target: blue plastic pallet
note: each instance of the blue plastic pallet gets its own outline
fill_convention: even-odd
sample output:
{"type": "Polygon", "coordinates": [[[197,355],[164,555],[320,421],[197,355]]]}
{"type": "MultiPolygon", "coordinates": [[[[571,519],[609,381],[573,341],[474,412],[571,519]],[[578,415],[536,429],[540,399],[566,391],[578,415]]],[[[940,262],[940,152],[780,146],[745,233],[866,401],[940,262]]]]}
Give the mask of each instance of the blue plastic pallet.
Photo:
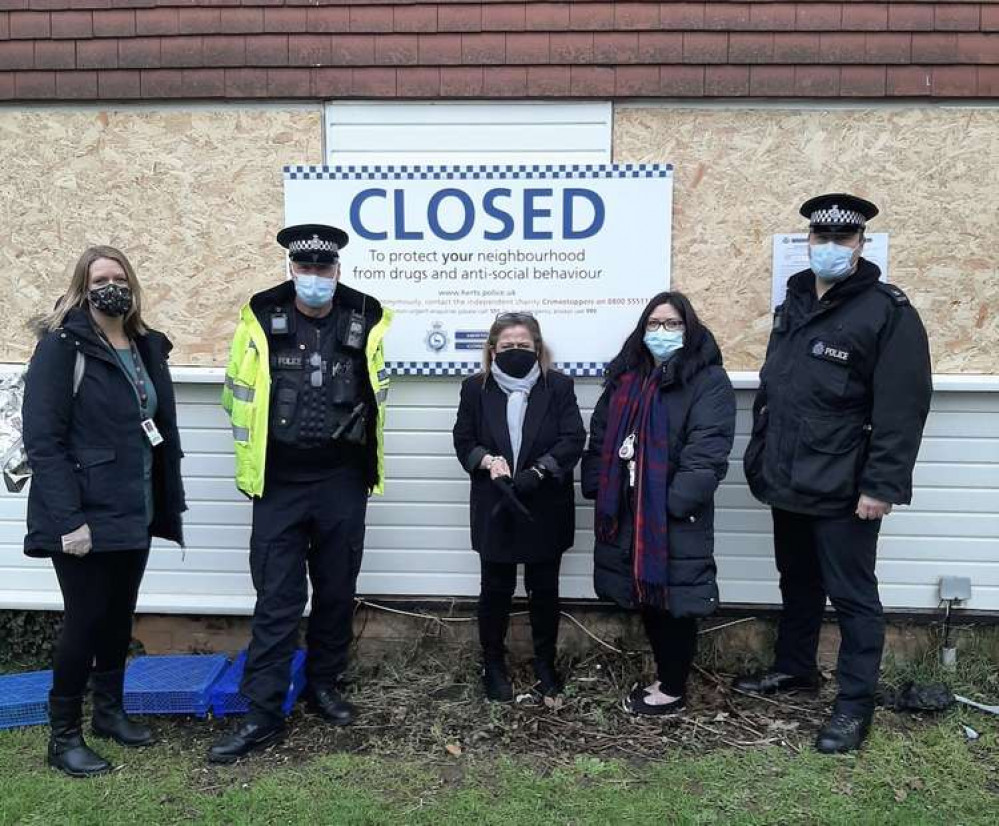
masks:
{"type": "Polygon", "coordinates": [[[205,717],[209,708],[212,689],[229,664],[226,655],[184,655],[148,656],[136,658],[127,667],[125,679],[124,705],[127,712],[137,714],[190,714],[205,717]]]}
{"type": "MultiPolygon", "coordinates": [[[[215,686],[212,692],[211,706],[213,714],[220,716],[248,713],[249,709],[249,701],[239,690],[248,653],[244,650],[238,656],[215,686]]],[[[283,714],[288,715],[304,689],[306,681],[305,670],[306,653],[302,650],[297,650],[292,660],[289,691],[283,704],[283,714]]]]}
{"type": "Polygon", "coordinates": [[[0,729],[6,729],[32,725],[44,724],[48,722],[48,712],[47,707],[48,695],[52,685],[52,670],[32,672],[0,676],[0,729]]]}

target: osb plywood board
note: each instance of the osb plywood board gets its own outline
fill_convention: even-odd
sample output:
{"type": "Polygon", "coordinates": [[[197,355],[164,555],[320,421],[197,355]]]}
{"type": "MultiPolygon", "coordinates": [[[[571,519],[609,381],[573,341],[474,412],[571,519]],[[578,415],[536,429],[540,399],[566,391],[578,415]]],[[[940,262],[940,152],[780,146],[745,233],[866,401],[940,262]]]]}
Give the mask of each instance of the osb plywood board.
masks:
{"type": "Polygon", "coordinates": [[[825,192],[848,191],[875,201],[882,211],[868,228],[890,233],[890,279],[904,289],[920,312],[929,331],[936,373],[999,373],[999,255],[995,239],[999,230],[999,109],[937,107],[821,110],[637,108],[617,107],[614,128],[615,162],[670,162],[676,166],[673,229],[673,286],[686,292],[720,339],[728,369],[757,370],[763,357],[770,326],[771,236],[775,233],[806,231],[808,225],[796,212],[805,198],[825,192]]]}
{"type": "Polygon", "coordinates": [[[283,220],[283,164],[321,162],[321,111],[316,108],[278,106],[211,109],[0,109],[0,179],[3,183],[0,218],[3,235],[0,244],[0,361],[25,361],[33,349],[33,338],[24,325],[29,318],[51,308],[68,283],[72,266],[87,245],[105,243],[121,248],[134,264],[144,291],[144,313],[149,324],[166,332],[175,343],[174,364],[223,365],[239,307],[251,293],[276,282],[283,274],[285,257],[273,239],[283,220]]]}

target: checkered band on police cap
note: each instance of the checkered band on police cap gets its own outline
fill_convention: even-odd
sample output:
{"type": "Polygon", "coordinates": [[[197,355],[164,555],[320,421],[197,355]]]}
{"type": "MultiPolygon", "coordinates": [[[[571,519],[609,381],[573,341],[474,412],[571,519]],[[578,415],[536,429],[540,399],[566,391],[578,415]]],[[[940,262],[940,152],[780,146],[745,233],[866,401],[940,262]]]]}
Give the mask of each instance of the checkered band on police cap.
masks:
{"type": "Polygon", "coordinates": [[[847,193],[829,193],[811,198],[801,205],[799,213],[808,219],[812,228],[827,228],[845,231],[849,229],[862,230],[868,221],[877,215],[879,211],[876,205],[869,201],[847,193]]]}
{"type": "Polygon", "coordinates": [[[862,213],[851,210],[841,209],[838,205],[834,205],[829,208],[813,211],[810,216],[810,223],[814,225],[855,225],[859,227],[864,227],[866,223],[866,218],[862,213]]]}
{"type": "Polygon", "coordinates": [[[340,247],[333,241],[321,239],[316,233],[310,238],[306,238],[294,240],[289,242],[288,247],[289,254],[293,255],[298,253],[319,252],[336,253],[340,247]]]}

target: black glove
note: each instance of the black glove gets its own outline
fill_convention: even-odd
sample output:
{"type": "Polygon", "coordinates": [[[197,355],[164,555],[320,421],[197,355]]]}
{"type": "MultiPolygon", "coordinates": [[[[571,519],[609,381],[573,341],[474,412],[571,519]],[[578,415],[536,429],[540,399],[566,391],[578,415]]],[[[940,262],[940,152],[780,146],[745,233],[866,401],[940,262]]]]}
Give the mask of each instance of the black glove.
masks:
{"type": "Polygon", "coordinates": [[[529,497],[536,492],[544,478],[544,470],[537,466],[518,472],[513,478],[513,488],[519,497],[529,497]]]}

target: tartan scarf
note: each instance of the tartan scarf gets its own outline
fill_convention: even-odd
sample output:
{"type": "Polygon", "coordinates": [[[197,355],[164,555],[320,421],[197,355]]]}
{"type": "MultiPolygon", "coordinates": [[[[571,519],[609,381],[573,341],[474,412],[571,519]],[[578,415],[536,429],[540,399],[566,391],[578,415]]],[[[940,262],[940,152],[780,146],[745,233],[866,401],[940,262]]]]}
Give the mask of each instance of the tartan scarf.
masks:
{"type": "Polygon", "coordinates": [[[619,458],[618,451],[624,440],[632,433],[636,434],[635,448],[636,476],[634,492],[633,579],[639,605],[668,609],[668,526],[667,507],[669,456],[667,407],[664,394],[660,392],[660,370],[654,370],[648,377],[635,370],[622,374],[610,400],[607,426],[602,447],[600,482],[596,506],[595,530],[598,541],[613,542],[618,536],[622,494],[628,495],[627,462],[619,458]]]}

